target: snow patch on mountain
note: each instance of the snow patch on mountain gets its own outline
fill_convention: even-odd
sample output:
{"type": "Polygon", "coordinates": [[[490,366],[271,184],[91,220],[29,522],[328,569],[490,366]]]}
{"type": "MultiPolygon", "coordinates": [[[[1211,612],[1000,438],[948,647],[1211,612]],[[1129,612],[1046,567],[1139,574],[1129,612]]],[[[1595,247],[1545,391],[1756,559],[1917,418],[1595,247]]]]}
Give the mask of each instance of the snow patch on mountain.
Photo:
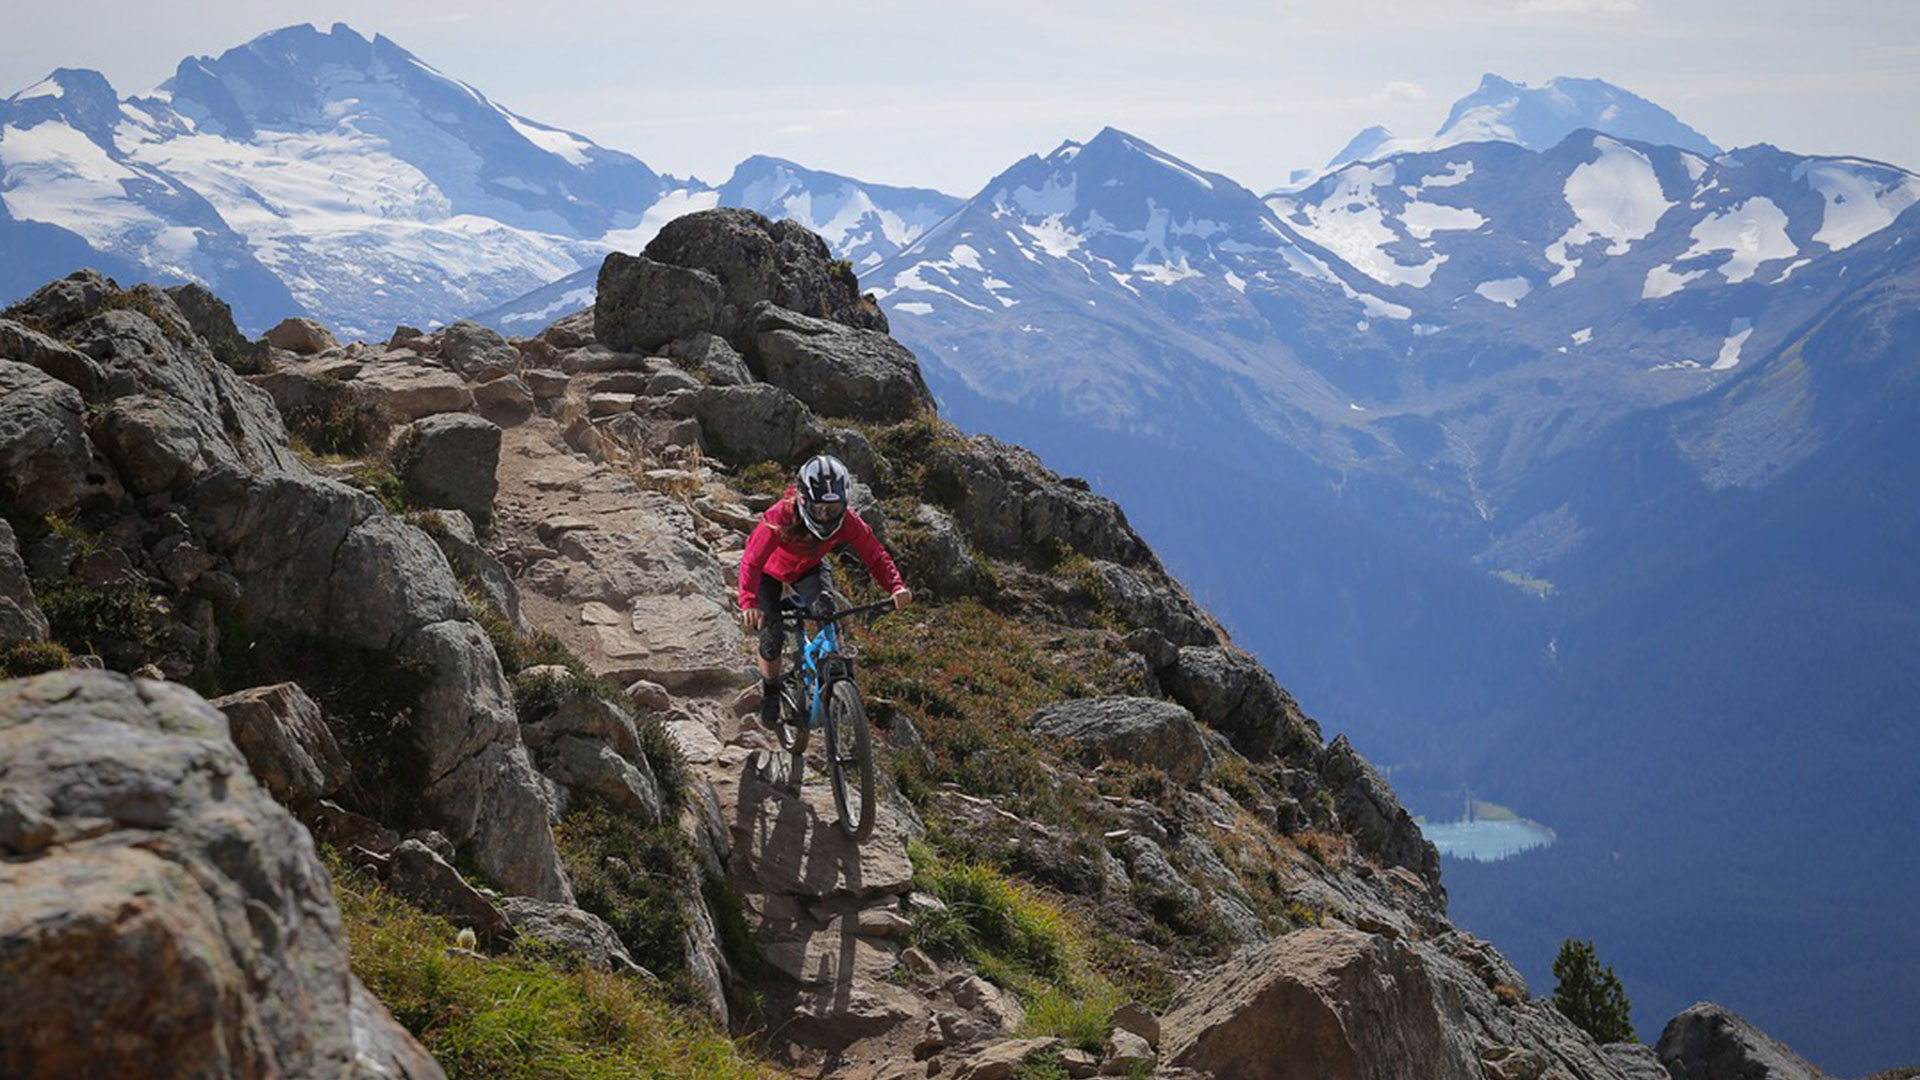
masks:
{"type": "Polygon", "coordinates": [[[1750,279],[1762,262],[1797,256],[1800,251],[1787,234],[1788,217],[1771,199],[1757,195],[1729,211],[1711,216],[1695,225],[1691,231],[1693,246],[1681,257],[1682,261],[1722,251],[1732,253],[1719,270],[1728,283],[1738,283],[1750,279]]]}
{"type": "Polygon", "coordinates": [[[1526,277],[1513,277],[1484,282],[1475,287],[1474,292],[1488,301],[1506,306],[1510,309],[1517,308],[1518,302],[1532,292],[1532,283],[1526,277]]]}
{"type": "Polygon", "coordinates": [[[1724,341],[1718,356],[1711,366],[1712,370],[1730,370],[1739,364],[1741,357],[1741,349],[1753,332],[1753,320],[1746,318],[1736,318],[1731,324],[1729,334],[1724,341]]]}
{"type": "Polygon", "coordinates": [[[1812,238],[1835,251],[1844,249],[1890,225],[1898,215],[1920,200],[1920,177],[1876,163],[1847,159],[1817,159],[1804,162],[1794,170],[1794,177],[1821,193],[1826,203],[1822,227],[1812,238]]]}
{"type": "Polygon", "coordinates": [[[1672,263],[1664,263],[1652,267],[1646,275],[1641,294],[1641,299],[1660,299],[1678,292],[1689,282],[1703,276],[1707,270],[1702,269],[1680,272],[1674,270],[1672,263]]]}
{"type": "Polygon", "coordinates": [[[667,192],[655,203],[646,209],[636,224],[630,227],[611,230],[599,239],[599,244],[607,249],[626,251],[641,251],[666,224],[679,216],[713,208],[719,204],[719,192],[687,187],[681,187],[667,192]]]}
{"type": "Polygon", "coordinates": [[[1604,253],[1612,257],[1627,254],[1633,243],[1652,235],[1661,217],[1676,204],[1668,199],[1650,160],[1643,152],[1602,135],[1593,139],[1599,157],[1570,171],[1562,194],[1577,220],[1558,241],[1546,248],[1545,257],[1561,269],[1548,282],[1555,287],[1572,279],[1583,260],[1569,252],[1597,240],[1610,241],[1604,253]]]}
{"type": "Polygon", "coordinates": [[[1395,165],[1388,163],[1376,166],[1354,165],[1336,174],[1337,184],[1328,196],[1318,201],[1279,199],[1276,208],[1306,238],[1332,252],[1361,273],[1385,285],[1424,288],[1446,256],[1437,253],[1420,264],[1405,265],[1384,249],[1403,238],[1389,226],[1380,202],[1379,190],[1395,184],[1395,165]]]}
{"type": "Polygon", "coordinates": [[[97,249],[119,252],[176,279],[203,280],[202,269],[191,265],[204,231],[166,218],[132,193],[143,190],[179,194],[168,178],[125,165],[84,133],[63,123],[46,122],[27,128],[10,125],[0,129],[0,168],[8,183],[0,193],[0,201],[13,219],[52,225],[75,234],[97,249]]]}
{"type": "Polygon", "coordinates": [[[1486,218],[1471,208],[1419,201],[1410,201],[1399,214],[1400,222],[1415,239],[1429,239],[1434,232],[1446,230],[1475,230],[1486,224],[1486,218]]]}

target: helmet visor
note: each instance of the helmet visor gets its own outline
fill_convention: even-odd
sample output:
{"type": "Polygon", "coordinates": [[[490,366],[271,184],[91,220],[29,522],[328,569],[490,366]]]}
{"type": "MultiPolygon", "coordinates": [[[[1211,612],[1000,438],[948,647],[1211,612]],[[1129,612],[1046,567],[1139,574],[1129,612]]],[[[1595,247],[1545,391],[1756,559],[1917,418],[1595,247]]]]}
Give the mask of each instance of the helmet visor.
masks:
{"type": "Polygon", "coordinates": [[[811,530],[817,535],[824,538],[834,533],[841,524],[846,512],[846,504],[842,501],[829,502],[814,500],[802,500],[799,508],[803,518],[811,530]]]}

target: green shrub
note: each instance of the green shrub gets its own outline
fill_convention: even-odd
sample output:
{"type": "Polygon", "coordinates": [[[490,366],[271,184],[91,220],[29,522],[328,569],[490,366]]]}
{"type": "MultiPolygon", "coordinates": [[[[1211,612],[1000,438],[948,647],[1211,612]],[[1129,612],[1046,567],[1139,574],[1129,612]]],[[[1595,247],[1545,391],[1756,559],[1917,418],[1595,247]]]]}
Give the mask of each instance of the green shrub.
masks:
{"type": "Polygon", "coordinates": [[[358,874],[333,866],[335,890],[348,934],[352,970],[437,1059],[450,1076],[488,1080],[611,1080],[628,1077],[745,1080],[776,1075],[774,1070],[755,1061],[716,1026],[677,1008],[639,980],[577,970],[551,962],[539,949],[520,949],[482,960],[447,952],[456,935],[450,923],[407,906],[358,874]]]}
{"type": "Polygon", "coordinates": [[[916,889],[941,899],[946,910],[920,909],[915,916],[915,938],[922,947],[939,955],[969,961],[982,976],[1009,989],[1021,1000],[1029,1015],[1023,1034],[1059,1037],[1074,1045],[1097,1051],[1103,1043],[1112,1010],[1132,998],[1162,1006],[1173,994],[1166,970],[1150,965],[1135,946],[1107,932],[1085,926],[1039,888],[1011,878],[986,864],[951,858],[924,843],[909,844],[916,889]],[[1122,975],[1118,981],[1108,975],[1110,969],[1122,975]]]}
{"type": "Polygon", "coordinates": [[[165,622],[155,608],[154,598],[145,588],[136,586],[92,587],[69,579],[38,590],[37,601],[48,622],[50,638],[74,652],[98,653],[111,643],[123,643],[141,654],[149,654],[159,646],[165,622]]]}
{"type": "Polygon", "coordinates": [[[73,658],[70,652],[57,642],[0,641],[0,678],[21,678],[65,668],[72,664],[73,658]]]}
{"type": "Polygon", "coordinates": [[[663,825],[649,826],[592,794],[576,791],[569,811],[555,832],[555,839],[573,881],[578,905],[607,921],[637,962],[665,980],[686,1001],[696,1000],[686,969],[683,937],[688,925],[684,902],[690,882],[697,888],[690,849],[671,816],[663,825]]]}
{"type": "Polygon", "coordinates": [[[404,485],[389,462],[377,458],[360,463],[350,471],[347,479],[354,486],[374,496],[388,513],[395,515],[404,515],[410,508],[404,485]]]}
{"type": "Polygon", "coordinates": [[[343,389],[323,396],[328,398],[326,403],[291,410],[284,416],[290,433],[316,454],[357,456],[383,447],[393,425],[392,417],[379,402],[358,399],[343,389]]]}
{"type": "Polygon", "coordinates": [[[1630,1004],[1619,980],[1611,968],[1600,964],[1594,945],[1589,941],[1565,939],[1551,968],[1557,983],[1552,999],[1555,1006],[1565,1017],[1601,1043],[1638,1042],[1630,1018],[1630,1004]]]}

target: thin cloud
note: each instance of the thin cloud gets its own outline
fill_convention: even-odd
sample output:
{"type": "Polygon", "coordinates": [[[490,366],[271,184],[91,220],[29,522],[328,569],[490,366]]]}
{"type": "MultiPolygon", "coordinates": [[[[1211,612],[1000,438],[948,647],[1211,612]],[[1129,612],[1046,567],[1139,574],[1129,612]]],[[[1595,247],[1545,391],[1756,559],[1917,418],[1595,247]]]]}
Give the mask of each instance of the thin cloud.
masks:
{"type": "Polygon", "coordinates": [[[1426,100],[1430,95],[1426,87],[1419,83],[1407,81],[1390,81],[1369,97],[1370,102],[1409,102],[1426,100]]]}
{"type": "Polygon", "coordinates": [[[1638,13],[1642,8],[1638,0],[1521,0],[1514,10],[1523,14],[1574,15],[1625,15],[1638,13]]]}

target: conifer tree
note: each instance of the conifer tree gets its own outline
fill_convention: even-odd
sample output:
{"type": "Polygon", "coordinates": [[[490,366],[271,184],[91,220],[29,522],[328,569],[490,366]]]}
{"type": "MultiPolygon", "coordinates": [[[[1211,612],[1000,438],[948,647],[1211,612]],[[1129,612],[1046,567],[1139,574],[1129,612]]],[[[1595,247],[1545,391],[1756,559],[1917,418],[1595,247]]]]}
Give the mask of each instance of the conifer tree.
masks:
{"type": "Polygon", "coordinates": [[[1638,1042],[1630,1019],[1630,1004],[1619,980],[1611,968],[1600,964],[1592,942],[1565,939],[1551,969],[1558,983],[1552,996],[1555,1008],[1600,1043],[1638,1042]]]}

